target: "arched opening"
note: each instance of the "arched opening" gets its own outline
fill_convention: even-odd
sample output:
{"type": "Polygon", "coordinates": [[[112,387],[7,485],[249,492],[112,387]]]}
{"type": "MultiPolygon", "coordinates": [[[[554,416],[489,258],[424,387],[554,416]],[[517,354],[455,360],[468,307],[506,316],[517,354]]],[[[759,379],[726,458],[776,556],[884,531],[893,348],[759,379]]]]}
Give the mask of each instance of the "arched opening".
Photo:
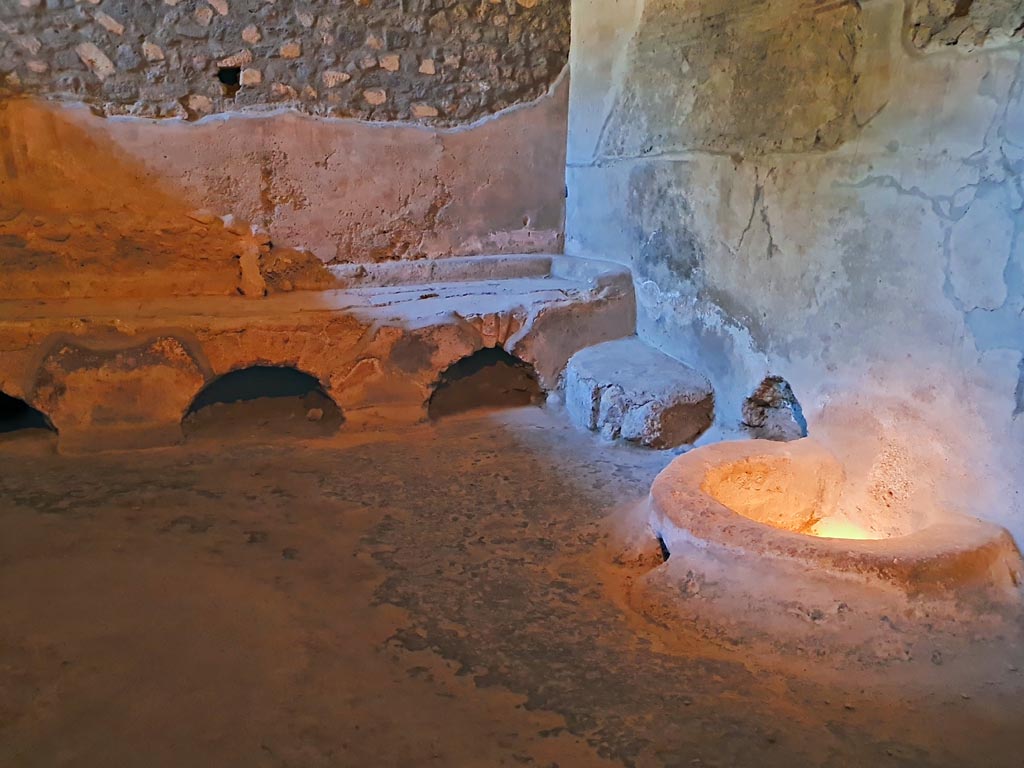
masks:
{"type": "Polygon", "coordinates": [[[538,405],[544,401],[545,396],[533,366],[513,356],[500,347],[484,349],[455,363],[443,373],[428,406],[428,418],[435,419],[472,410],[487,408],[508,408],[538,405]]]}
{"type": "Polygon", "coordinates": [[[0,392],[0,436],[5,436],[14,433],[56,433],[54,426],[47,416],[21,399],[0,392]]]}
{"type": "Polygon", "coordinates": [[[335,432],[344,420],[341,410],[324,390],[316,378],[291,367],[256,366],[228,373],[213,381],[197,395],[183,420],[183,428],[187,435],[203,434],[220,437],[284,436],[303,437],[323,436],[335,432]]]}

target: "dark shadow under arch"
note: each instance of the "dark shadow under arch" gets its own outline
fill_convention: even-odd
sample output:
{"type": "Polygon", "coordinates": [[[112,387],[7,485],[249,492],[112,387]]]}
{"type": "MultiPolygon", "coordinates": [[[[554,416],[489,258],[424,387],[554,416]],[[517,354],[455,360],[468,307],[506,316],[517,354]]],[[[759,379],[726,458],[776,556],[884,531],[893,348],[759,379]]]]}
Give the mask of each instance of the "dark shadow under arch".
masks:
{"type": "Polygon", "coordinates": [[[463,412],[483,408],[508,408],[538,405],[544,401],[545,395],[536,372],[532,365],[510,354],[500,347],[481,350],[456,362],[442,374],[428,405],[428,415],[431,420],[463,412]]]}
{"type": "Polygon", "coordinates": [[[257,435],[265,437],[278,435],[303,437],[320,436],[336,431],[343,420],[342,412],[326,392],[316,378],[291,367],[255,366],[227,373],[208,384],[194,399],[183,420],[185,434],[206,433],[219,436],[257,435]]]}
{"type": "Polygon", "coordinates": [[[28,430],[35,430],[48,431],[53,433],[57,431],[48,417],[40,411],[29,405],[26,401],[0,392],[0,434],[4,434],[28,430]]]}

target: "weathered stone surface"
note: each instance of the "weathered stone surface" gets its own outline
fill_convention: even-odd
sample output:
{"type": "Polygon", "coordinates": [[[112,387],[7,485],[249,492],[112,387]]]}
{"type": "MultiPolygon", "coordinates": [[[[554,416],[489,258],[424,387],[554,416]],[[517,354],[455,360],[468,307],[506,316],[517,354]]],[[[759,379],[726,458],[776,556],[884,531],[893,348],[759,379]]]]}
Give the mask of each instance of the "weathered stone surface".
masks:
{"type": "Polygon", "coordinates": [[[0,482],[4,711],[0,764],[59,766],[74,752],[83,768],[137,766],[143,753],[165,766],[398,767],[433,763],[450,768],[532,765],[553,768],[724,766],[731,768],[845,767],[1020,768],[1020,707],[1024,661],[1018,621],[966,620],[966,610],[928,611],[919,601],[875,600],[867,611],[843,611],[838,595],[857,585],[832,579],[818,602],[803,587],[813,572],[763,581],[764,591],[786,605],[735,599],[747,573],[734,553],[708,579],[684,581],[699,558],[680,553],[661,568],[646,518],[636,526],[647,551],[621,546],[603,521],[646,495],[666,460],[663,454],[606,448],[533,409],[310,446],[221,441],[157,452],[75,459],[4,449],[0,482]],[[754,610],[774,622],[758,633],[736,624],[754,610]],[[650,584],[664,581],[668,603],[651,605],[650,584]]]}
{"type": "Polygon", "coordinates": [[[220,218],[174,193],[172,186],[154,182],[149,170],[112,151],[106,137],[47,108],[22,100],[0,102],[0,200],[0,295],[4,298],[58,298],[82,296],[233,295],[242,285],[240,259],[244,254],[268,251],[268,240],[255,238],[247,226],[226,227],[220,218]]]}
{"type": "Polygon", "coordinates": [[[181,437],[180,422],[196,393],[213,378],[249,366],[291,367],[316,379],[353,425],[386,422],[413,423],[422,420],[443,371],[481,349],[500,347],[532,366],[543,389],[554,390],[570,356],[581,348],[631,333],[635,322],[635,304],[629,272],[618,266],[554,256],[523,256],[358,266],[335,278],[348,289],[323,292],[291,292],[253,301],[241,296],[138,300],[0,301],[0,389],[29,402],[53,420],[63,450],[114,448],[173,442],[181,437]]]}
{"type": "MultiPolygon", "coordinates": [[[[787,9],[793,13],[793,29],[818,10],[822,27],[805,33],[816,42],[835,34],[847,14],[856,18],[855,46],[837,40],[834,52],[855,53],[850,69],[857,78],[847,108],[830,100],[840,92],[822,75],[842,73],[845,65],[787,67],[806,52],[765,46],[722,51],[720,76],[738,90],[716,97],[708,113],[694,107],[694,98],[715,87],[679,61],[715,59],[718,30],[710,13],[686,47],[641,53],[638,40],[660,34],[645,17],[654,6],[664,10],[662,30],[678,30],[720,3],[580,0],[574,9],[566,251],[630,264],[638,279],[638,334],[670,354],[697,361],[713,383],[722,427],[741,430],[740,415],[753,384],[777,372],[800,394],[814,438],[856,447],[869,467],[893,438],[902,442],[887,492],[900,493],[899,476],[920,480],[922,496],[1002,524],[1024,541],[1024,502],[1018,491],[1024,471],[1024,420],[1019,416],[1024,333],[1024,233],[1021,214],[1024,159],[1024,39],[989,40],[967,55],[957,46],[935,45],[922,57],[907,41],[908,5],[900,0],[861,2],[859,10],[839,3],[738,2],[723,10],[722,31],[766,24],[785,39],[787,9]],[[793,96],[795,122],[825,109],[852,110],[856,122],[836,122],[842,132],[824,132],[821,146],[796,140],[773,116],[793,96]],[[724,130],[741,137],[753,121],[763,119],[765,136],[717,147],[694,140],[720,108],[724,130]],[[754,50],[768,51],[760,76],[741,81],[729,75],[754,50]],[[747,104],[735,127],[724,105],[747,104]],[[656,131],[645,127],[648,113],[660,116],[656,131]],[[619,129],[632,143],[608,141],[619,129]]],[[[999,5],[975,0],[972,13],[999,5]]]]}
{"type": "Polygon", "coordinates": [[[756,439],[786,442],[807,437],[807,423],[801,406],[788,382],[777,376],[771,376],[766,378],[746,401],[743,408],[743,423],[748,432],[756,439]]]}
{"type": "Polygon", "coordinates": [[[99,119],[83,108],[66,108],[26,99],[0,101],[0,295],[7,297],[233,294],[241,282],[239,258],[250,239],[225,230],[218,219],[227,213],[265,229],[274,248],[305,248],[323,262],[360,262],[498,253],[561,251],[564,210],[564,163],[568,83],[564,80],[554,94],[469,130],[454,131],[333,121],[283,114],[201,124],[99,119]]]}
{"type": "Polygon", "coordinates": [[[843,509],[840,504],[845,486],[844,468],[828,450],[811,439],[784,445],[767,441],[724,442],[699,448],[675,460],[654,482],[649,502],[650,525],[670,551],[684,551],[695,541],[717,551],[763,558],[769,563],[788,560],[820,572],[882,580],[909,594],[965,594],[985,589],[1015,602],[1024,566],[1020,553],[1006,529],[964,515],[936,511],[924,521],[908,522],[896,535],[880,532],[893,523],[886,509],[843,509]]]}
{"type": "Polygon", "coordinates": [[[542,95],[566,65],[569,45],[569,3],[562,0],[499,3],[462,0],[440,3],[423,0],[401,3],[262,0],[167,3],[161,0],[91,0],[87,3],[6,3],[0,15],[0,90],[82,99],[106,114],[198,118],[213,113],[286,104],[309,113],[383,121],[414,120],[443,124],[466,123],[542,95]],[[248,66],[244,78],[223,69],[248,66]]]}
{"type": "Polygon", "coordinates": [[[600,154],[642,156],[655,151],[698,149],[735,153],[829,149],[843,142],[856,131],[854,112],[861,41],[858,2],[817,3],[711,0],[693,3],[676,0],[652,0],[644,5],[643,15],[619,67],[622,79],[616,84],[615,105],[600,140],[600,154]]]}
{"type": "Polygon", "coordinates": [[[170,336],[162,336],[140,344],[137,339],[121,336],[84,343],[73,339],[61,342],[48,352],[36,375],[33,399],[59,432],[60,446],[63,451],[78,452],[104,447],[133,448],[172,443],[181,438],[180,422],[192,399],[206,381],[206,374],[195,356],[181,340],[170,336]]]}
{"type": "Polygon", "coordinates": [[[573,356],[566,371],[565,388],[566,405],[573,420],[579,427],[600,432],[607,439],[623,439],[655,448],[671,448],[691,443],[711,425],[714,417],[714,397],[711,386],[705,377],[682,363],[659,352],[634,336],[587,348],[573,356]]]}
{"type": "Polygon", "coordinates": [[[931,52],[940,51],[951,46],[967,51],[1024,40],[1024,0],[911,0],[907,17],[909,42],[917,49],[931,52]]]}

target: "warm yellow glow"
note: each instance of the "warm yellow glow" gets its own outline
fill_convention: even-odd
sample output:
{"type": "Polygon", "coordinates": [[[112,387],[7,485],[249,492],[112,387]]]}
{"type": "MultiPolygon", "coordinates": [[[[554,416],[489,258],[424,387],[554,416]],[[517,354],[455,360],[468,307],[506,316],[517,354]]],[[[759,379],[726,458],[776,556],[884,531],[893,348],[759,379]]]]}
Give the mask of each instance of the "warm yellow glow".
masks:
{"type": "Polygon", "coordinates": [[[871,540],[879,537],[856,525],[845,520],[837,519],[826,519],[819,522],[811,532],[818,537],[827,538],[863,540],[871,540]]]}

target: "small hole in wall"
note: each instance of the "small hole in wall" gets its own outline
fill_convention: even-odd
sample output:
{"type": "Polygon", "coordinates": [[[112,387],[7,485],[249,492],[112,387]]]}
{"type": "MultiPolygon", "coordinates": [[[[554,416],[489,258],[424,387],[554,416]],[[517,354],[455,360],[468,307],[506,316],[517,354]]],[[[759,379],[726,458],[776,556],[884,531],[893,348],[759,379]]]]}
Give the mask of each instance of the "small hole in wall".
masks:
{"type": "Polygon", "coordinates": [[[657,541],[659,548],[659,552],[662,562],[666,562],[671,558],[671,554],[665,542],[663,537],[657,536],[657,541]]]}
{"type": "Polygon", "coordinates": [[[217,73],[217,77],[222,86],[223,92],[226,97],[233,98],[240,88],[241,67],[220,67],[217,73]]]}

